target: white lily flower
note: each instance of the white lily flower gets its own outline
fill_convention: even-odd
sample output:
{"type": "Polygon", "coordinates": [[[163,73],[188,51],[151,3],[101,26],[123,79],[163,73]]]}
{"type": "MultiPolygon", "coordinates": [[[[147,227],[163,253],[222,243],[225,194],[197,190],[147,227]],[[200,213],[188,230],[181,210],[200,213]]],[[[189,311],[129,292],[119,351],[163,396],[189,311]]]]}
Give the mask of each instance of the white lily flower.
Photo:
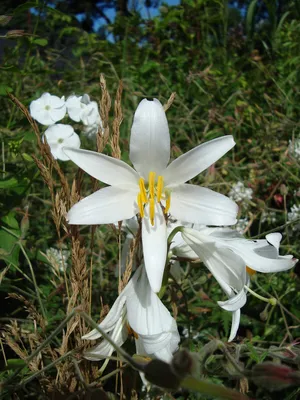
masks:
{"type": "Polygon", "coordinates": [[[60,98],[49,93],[44,93],[40,98],[31,102],[30,107],[30,113],[32,117],[40,123],[44,125],[51,125],[65,117],[66,111],[66,107],[64,95],[60,98]]]}
{"type": "Polygon", "coordinates": [[[279,233],[273,233],[266,236],[266,239],[258,240],[249,240],[245,239],[235,231],[228,228],[211,228],[203,227],[198,230],[187,228],[183,228],[182,237],[186,242],[199,257],[214,276],[226,294],[229,298],[229,300],[217,303],[225,310],[233,312],[233,317],[231,330],[229,341],[233,340],[239,327],[240,315],[240,308],[244,306],[247,299],[246,295],[249,282],[249,276],[255,271],[269,273],[288,270],[292,268],[297,261],[292,255],[279,256],[279,247],[282,235],[279,233]]]}
{"type": "MultiPolygon", "coordinates": [[[[109,333],[114,342],[120,346],[124,343],[130,332],[135,338],[137,354],[158,358],[164,361],[169,362],[172,358],[173,353],[177,350],[180,339],[178,332],[176,323],[174,319],[158,297],[151,289],[144,268],[140,267],[118,297],[111,309],[103,321],[98,325],[107,333],[109,333]]],[[[100,360],[109,356],[113,353],[114,349],[109,343],[102,341],[99,345],[85,352],[84,357],[90,360],[100,360]]],[[[101,334],[95,329],[83,336],[82,339],[93,340],[100,338],[101,334]]]]}
{"type": "Polygon", "coordinates": [[[68,125],[60,124],[56,124],[50,126],[44,133],[42,140],[44,141],[46,137],[47,142],[50,147],[51,152],[54,158],[63,161],[69,160],[69,157],[64,153],[63,148],[64,146],[68,146],[76,149],[80,147],[81,142],[79,136],[75,132],[72,126],[68,125]]]}
{"type": "Polygon", "coordinates": [[[111,186],[102,189],[87,197],[72,207],[68,214],[69,224],[105,224],[128,219],[139,213],[142,219],[142,238],[145,266],[151,287],[156,293],[160,290],[166,258],[167,244],[167,237],[165,215],[170,212],[174,218],[189,222],[213,225],[230,225],[236,223],[237,206],[234,202],[225,196],[206,188],[184,183],[209,167],[234,146],[233,136],[225,136],[200,145],[168,164],[170,157],[170,139],[168,125],[164,109],[158,100],[149,101],[144,99],[139,105],[135,113],[131,134],[130,145],[130,157],[135,169],[120,160],[98,153],[84,150],[64,149],[65,153],[81,168],[95,178],[111,186]]]}

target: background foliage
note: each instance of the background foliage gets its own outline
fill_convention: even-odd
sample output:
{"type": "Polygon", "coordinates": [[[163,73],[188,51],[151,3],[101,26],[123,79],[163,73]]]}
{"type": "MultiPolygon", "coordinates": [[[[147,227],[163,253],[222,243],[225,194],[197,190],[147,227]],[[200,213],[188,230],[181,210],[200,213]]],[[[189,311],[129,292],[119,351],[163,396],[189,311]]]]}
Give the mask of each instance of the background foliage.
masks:
{"type": "MultiPolygon", "coordinates": [[[[121,79],[124,86],[122,101],[124,120],[121,126],[120,145],[123,159],[128,161],[128,143],[133,113],[142,97],[157,97],[164,104],[172,92],[176,92],[176,99],[168,112],[173,158],[200,143],[227,134],[233,134],[237,144],[233,151],[195,181],[228,195],[233,183],[240,181],[253,190],[252,201],[240,204],[239,218],[247,218],[245,233],[248,237],[264,237],[265,233],[275,229],[283,233],[282,252],[299,257],[299,218],[289,223],[288,214],[295,203],[299,208],[300,194],[299,155],[291,150],[300,137],[299,65],[300,61],[300,1],[268,1],[182,0],[179,6],[160,5],[158,16],[146,18],[141,8],[127,2],[77,2],[37,2],[1,2],[0,11],[1,53],[0,95],[1,173],[0,188],[1,296],[3,328],[11,320],[28,333],[38,329],[27,318],[29,307],[10,293],[21,295],[39,309],[34,285],[29,277],[29,259],[35,274],[48,323],[44,333],[46,338],[66,315],[64,276],[54,276],[53,268],[44,255],[50,247],[70,249],[69,234],[58,235],[51,218],[51,198],[32,156],[39,157],[36,137],[26,119],[6,94],[12,93],[27,107],[45,91],[59,96],[88,93],[94,99],[100,99],[99,74],[104,73],[111,95],[115,93],[121,79]],[[105,17],[108,7],[116,8],[116,16],[113,21],[105,17]],[[105,22],[93,31],[94,19],[101,18],[105,22]],[[264,216],[271,211],[274,217],[272,221],[264,216]],[[75,17],[84,14],[80,21],[75,17]]],[[[237,341],[246,348],[243,364],[248,368],[265,359],[271,346],[287,348],[297,356],[289,365],[297,370],[300,356],[297,340],[300,336],[299,266],[293,270],[286,273],[256,276],[253,286],[262,293],[280,298],[280,306],[269,308],[252,296],[244,307],[237,341]]],[[[179,292],[171,283],[164,300],[178,315],[177,321],[182,332],[182,346],[198,353],[213,338],[227,339],[232,315],[218,308],[216,302],[222,295],[215,282],[202,267],[192,265],[179,292]]],[[[112,304],[117,294],[115,267],[118,258],[117,235],[113,227],[97,227],[91,236],[91,227],[81,227],[80,234],[87,250],[88,263],[93,262],[93,318],[98,321],[102,304],[112,304]]],[[[206,361],[203,373],[217,382],[247,391],[245,380],[232,378],[223,363],[220,369],[218,352],[206,361]]],[[[249,397],[261,399],[296,399],[299,389],[279,387],[280,392],[249,382],[249,397]]],[[[4,380],[24,361],[3,340],[2,347],[7,359],[0,364],[4,380]]],[[[41,381],[33,379],[27,388],[27,397],[42,396],[41,381]]],[[[59,165],[70,181],[78,171],[71,162],[59,165]]],[[[81,196],[90,193],[93,183],[88,176],[83,176],[81,196]]],[[[128,394],[134,386],[139,394],[139,386],[127,377],[124,391],[128,394]]],[[[82,136],[82,148],[95,149],[95,143],[82,136]]],[[[106,393],[114,391],[114,378],[103,383],[106,393]]],[[[57,388],[48,386],[50,391],[67,394],[70,388],[57,388]]],[[[18,379],[25,379],[33,373],[25,367],[18,379]]],[[[145,8],[158,7],[157,2],[146,2],[145,8]]],[[[24,398],[24,389],[19,388],[18,397],[24,398]]],[[[111,150],[108,145],[104,151],[108,154],[111,150]]],[[[30,353],[28,342],[23,345],[30,353]]]]}

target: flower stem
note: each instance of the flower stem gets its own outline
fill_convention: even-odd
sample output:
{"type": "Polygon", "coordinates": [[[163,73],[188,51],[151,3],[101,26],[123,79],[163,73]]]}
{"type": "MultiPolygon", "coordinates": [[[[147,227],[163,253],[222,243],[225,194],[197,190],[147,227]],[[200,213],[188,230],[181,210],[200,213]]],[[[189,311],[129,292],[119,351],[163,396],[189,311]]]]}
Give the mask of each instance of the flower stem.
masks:
{"type": "Polygon", "coordinates": [[[258,294],[251,289],[247,286],[245,284],[245,287],[247,290],[248,291],[253,295],[259,299],[274,306],[278,303],[277,302],[276,298],[273,297],[269,298],[264,297],[258,294]]]}

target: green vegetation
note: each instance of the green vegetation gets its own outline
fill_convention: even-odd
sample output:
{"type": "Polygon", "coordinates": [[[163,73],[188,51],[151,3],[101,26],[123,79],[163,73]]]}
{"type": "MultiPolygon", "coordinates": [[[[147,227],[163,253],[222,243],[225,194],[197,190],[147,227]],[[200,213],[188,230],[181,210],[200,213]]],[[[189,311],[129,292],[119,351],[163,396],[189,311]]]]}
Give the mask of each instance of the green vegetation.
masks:
{"type": "MultiPolygon", "coordinates": [[[[66,211],[79,200],[103,186],[72,163],[54,160],[48,147],[40,139],[46,128],[34,123],[28,111],[30,103],[46,92],[60,97],[86,93],[99,104],[106,134],[96,139],[83,135],[80,123],[71,123],[81,140],[81,148],[105,153],[129,162],[129,141],[133,115],[141,99],[156,97],[165,105],[172,94],[177,93],[167,113],[171,138],[171,155],[173,159],[203,142],[225,135],[233,135],[237,145],[212,167],[195,178],[193,182],[227,195],[238,181],[253,192],[239,202],[239,222],[246,237],[260,239],[270,232],[282,232],[281,253],[299,258],[300,250],[300,75],[300,4],[298,0],[282,2],[253,0],[244,2],[245,8],[232,7],[226,0],[183,0],[179,6],[161,5],[159,16],[145,20],[138,11],[127,15],[118,14],[114,22],[97,33],[84,31],[74,17],[39,2],[29,2],[17,7],[10,18],[0,15],[2,38],[0,74],[0,132],[1,136],[0,199],[0,291],[2,308],[1,317],[1,398],[59,399],[80,398],[118,399],[123,394],[126,399],[146,398],[139,375],[125,362],[113,356],[110,362],[89,362],[81,356],[90,344],[80,338],[92,328],[87,314],[98,323],[106,314],[118,295],[119,282],[116,273],[121,245],[125,239],[124,232],[112,225],[70,227],[65,220],[66,211]],[[64,260],[61,266],[53,254],[64,260]]],[[[251,279],[251,288],[261,296],[278,299],[276,305],[267,304],[250,294],[243,311],[236,341],[228,343],[232,314],[221,309],[216,302],[226,298],[214,278],[202,264],[183,261],[184,279],[179,283],[169,277],[162,299],[177,321],[181,335],[181,347],[197,355],[197,372],[184,380],[183,388],[165,395],[161,389],[153,388],[148,398],[204,399],[217,398],[215,386],[210,387],[208,382],[223,386],[218,395],[222,398],[238,398],[239,391],[252,398],[263,400],[295,400],[299,397],[300,353],[300,315],[299,264],[289,271],[272,274],[257,273],[251,279]],[[224,386],[236,392],[223,392],[224,386]]],[[[135,350],[133,337],[123,347],[132,356],[135,350]]],[[[162,376],[167,378],[168,371],[162,366],[162,376]]],[[[62,123],[71,122],[66,116],[62,123]]]]}

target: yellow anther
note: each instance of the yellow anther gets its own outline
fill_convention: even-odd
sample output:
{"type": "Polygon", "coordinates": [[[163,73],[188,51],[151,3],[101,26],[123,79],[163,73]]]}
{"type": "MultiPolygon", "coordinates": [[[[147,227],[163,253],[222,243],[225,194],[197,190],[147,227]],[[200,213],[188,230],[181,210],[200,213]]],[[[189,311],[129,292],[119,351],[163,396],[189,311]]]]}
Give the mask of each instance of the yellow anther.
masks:
{"type": "Polygon", "coordinates": [[[148,183],[150,198],[154,199],[155,191],[155,172],[151,171],[150,170],[148,179],[148,183]]]}
{"type": "Polygon", "coordinates": [[[256,271],[247,266],[246,267],[246,272],[251,276],[253,276],[256,272],[256,271]]]}
{"type": "Polygon", "coordinates": [[[162,194],[163,187],[164,183],[163,176],[158,176],[157,187],[157,202],[160,202],[162,194]]]}
{"type": "Polygon", "coordinates": [[[166,199],[166,204],[165,208],[164,213],[167,214],[170,208],[171,202],[171,195],[172,194],[168,193],[166,199]]]}
{"type": "Polygon", "coordinates": [[[141,218],[145,217],[144,216],[144,207],[142,199],[142,194],[140,193],[142,192],[138,193],[137,200],[137,202],[140,213],[141,218]]]}
{"type": "Polygon", "coordinates": [[[144,180],[145,179],[141,178],[139,180],[139,185],[141,197],[142,204],[143,202],[144,204],[148,202],[147,194],[146,192],[144,180]]]}
{"type": "Polygon", "coordinates": [[[150,220],[152,226],[154,226],[154,222],[155,210],[155,202],[154,198],[150,198],[149,203],[150,220]]]}

